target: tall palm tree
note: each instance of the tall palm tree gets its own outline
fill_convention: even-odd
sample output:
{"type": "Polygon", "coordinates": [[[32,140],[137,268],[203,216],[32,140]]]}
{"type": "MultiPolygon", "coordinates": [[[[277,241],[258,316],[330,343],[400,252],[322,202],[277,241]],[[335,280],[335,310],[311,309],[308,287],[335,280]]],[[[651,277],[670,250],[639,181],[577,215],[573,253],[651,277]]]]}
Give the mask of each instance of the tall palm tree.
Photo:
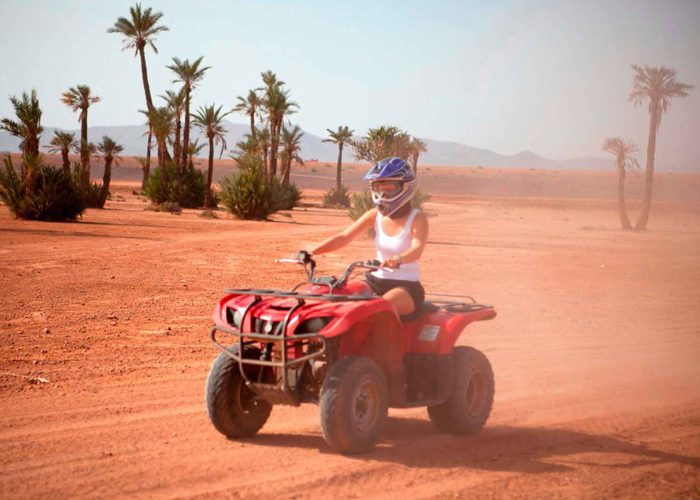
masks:
{"type": "Polygon", "coordinates": [[[93,95],[89,86],[85,85],[77,85],[76,87],[72,87],[67,91],[62,93],[61,101],[68,106],[75,112],[80,112],[78,119],[81,125],[80,158],[81,156],[81,173],[80,177],[82,186],[85,187],[90,183],[90,149],[88,139],[88,110],[91,105],[100,101],[100,97],[93,95]]]}
{"type": "Polygon", "coordinates": [[[271,177],[277,176],[277,160],[281,130],[285,116],[296,112],[291,108],[298,107],[296,103],[289,100],[289,91],[282,90],[279,86],[274,88],[266,97],[265,104],[269,122],[270,136],[270,168],[269,172],[271,177]]]}
{"type": "Polygon", "coordinates": [[[619,213],[621,224],[623,229],[633,229],[626,212],[626,208],[624,190],[624,184],[626,172],[626,168],[634,166],[639,167],[637,160],[630,155],[638,150],[638,147],[629,140],[624,140],[618,137],[606,138],[602,146],[603,150],[612,154],[615,156],[615,163],[618,179],[617,196],[619,213]]]}
{"type": "Polygon", "coordinates": [[[125,37],[123,50],[134,49],[136,54],[140,58],[142,78],[147,107],[147,111],[152,111],[154,107],[151,96],[145,56],[145,46],[150,46],[156,54],[159,53],[155,45],[156,35],[169,29],[168,27],[158,24],[163,14],[159,12],[153,12],[150,7],[143,10],[139,2],[135,6],[130,8],[130,18],[121,17],[115,22],[114,26],[107,30],[108,33],[117,33],[121,34],[125,37]]]}
{"type": "Polygon", "coordinates": [[[96,147],[97,153],[102,156],[105,162],[103,181],[100,196],[100,206],[104,206],[105,201],[109,195],[109,189],[111,178],[112,163],[118,164],[121,159],[119,155],[123,150],[123,146],[118,144],[108,136],[103,136],[102,142],[98,143],[96,147]]]}
{"type": "MultiPolygon", "coordinates": [[[[187,58],[183,61],[173,56],[173,64],[167,67],[176,74],[176,78],[173,82],[182,82],[185,95],[185,108],[184,106],[185,119],[183,137],[183,144],[189,144],[190,120],[190,104],[191,94],[197,83],[204,77],[204,73],[211,67],[200,67],[203,57],[203,55],[191,63],[187,58]]],[[[180,165],[187,165],[188,148],[183,148],[180,165]]]]}
{"type": "Polygon", "coordinates": [[[70,175],[70,159],[69,157],[70,151],[76,149],[78,143],[75,139],[75,134],[58,130],[54,130],[54,136],[47,147],[48,151],[55,154],[61,154],[62,160],[62,166],[64,174],[70,175]]]}
{"type": "Polygon", "coordinates": [[[418,171],[417,170],[418,158],[422,152],[427,152],[427,146],[425,142],[418,138],[412,137],[409,144],[410,152],[409,157],[411,161],[415,175],[417,176],[418,171]]]}
{"type": "Polygon", "coordinates": [[[30,190],[34,184],[33,180],[39,164],[39,151],[40,137],[44,127],[40,125],[42,113],[36,92],[33,88],[29,95],[24,91],[20,100],[15,96],[10,96],[10,101],[14,109],[17,121],[4,117],[0,122],[0,128],[21,139],[19,147],[23,154],[20,169],[20,175],[24,182],[25,194],[31,194],[30,190]]]}
{"type": "Polygon", "coordinates": [[[166,95],[159,96],[165,100],[174,118],[174,136],[173,149],[175,169],[176,173],[180,170],[181,150],[181,140],[182,124],[181,120],[184,108],[185,95],[183,86],[179,92],[168,90],[166,91],[166,95]]]}
{"type": "Polygon", "coordinates": [[[684,97],[688,95],[687,91],[693,86],[676,81],[677,72],[671,68],[631,65],[635,72],[632,89],[629,98],[636,106],[648,100],[650,118],[647,149],[647,155],[645,179],[645,189],[640,214],[635,225],[635,230],[642,230],[646,229],[650,213],[651,207],[656,141],[656,136],[659,130],[662,116],[670,107],[670,99],[674,97],[684,97]]]}
{"type": "Polygon", "coordinates": [[[262,101],[255,90],[249,90],[247,97],[237,96],[238,102],[233,109],[233,111],[241,113],[248,116],[250,121],[250,135],[254,141],[256,138],[255,116],[259,113],[262,101]]]}
{"type": "Polygon", "coordinates": [[[200,127],[208,139],[209,145],[208,172],[207,177],[207,188],[205,192],[205,206],[210,208],[212,204],[211,195],[211,188],[213,173],[214,149],[214,145],[220,142],[222,146],[220,156],[221,157],[226,146],[225,135],[226,131],[222,124],[223,118],[231,112],[221,114],[221,105],[217,108],[213,105],[200,107],[194,115],[193,122],[195,126],[200,127]]]}
{"type": "Polygon", "coordinates": [[[283,185],[289,185],[291,166],[292,161],[296,161],[301,164],[303,164],[303,160],[299,155],[301,148],[301,139],[304,135],[302,129],[296,124],[292,129],[282,128],[281,136],[282,148],[282,165],[281,172],[283,185]]]}
{"type": "Polygon", "coordinates": [[[336,192],[339,193],[341,189],[341,180],[342,158],[344,145],[349,142],[352,138],[354,130],[350,130],[348,126],[339,126],[336,132],[328,128],[327,130],[330,136],[328,139],[323,139],[323,142],[330,142],[338,145],[338,156],[336,174],[336,192]]]}

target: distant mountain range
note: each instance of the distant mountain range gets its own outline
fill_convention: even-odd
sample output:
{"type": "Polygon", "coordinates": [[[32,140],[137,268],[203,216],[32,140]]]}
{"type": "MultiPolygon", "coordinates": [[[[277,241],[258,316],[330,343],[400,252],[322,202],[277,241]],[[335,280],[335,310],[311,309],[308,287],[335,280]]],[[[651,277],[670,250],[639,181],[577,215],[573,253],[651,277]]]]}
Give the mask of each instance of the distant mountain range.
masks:
{"type": "MultiPolygon", "coordinates": [[[[420,164],[428,165],[539,168],[568,169],[613,169],[613,159],[598,157],[589,157],[560,160],[549,159],[528,151],[523,151],[513,155],[502,155],[489,150],[476,148],[462,144],[428,139],[423,139],[427,146],[427,152],[420,156],[420,164]]],[[[123,155],[144,156],[146,126],[97,126],[88,128],[91,142],[99,142],[104,134],[109,136],[124,147],[123,155]]],[[[337,148],[334,144],[322,142],[322,138],[305,132],[301,142],[301,156],[306,160],[312,159],[324,162],[334,163],[337,159],[337,148]]],[[[225,127],[228,131],[226,138],[228,148],[224,154],[230,154],[236,145],[249,130],[248,125],[225,122],[225,127]]],[[[0,151],[18,152],[19,140],[4,131],[0,131],[0,151]]],[[[42,146],[48,144],[56,129],[52,127],[45,127],[41,138],[42,146]]],[[[352,151],[349,147],[343,156],[346,161],[352,161],[352,151]]],[[[67,130],[76,133],[76,138],[80,135],[79,130],[67,130]]],[[[206,142],[205,137],[200,137],[200,142],[206,142]]],[[[198,129],[193,129],[194,134],[198,129]]]]}

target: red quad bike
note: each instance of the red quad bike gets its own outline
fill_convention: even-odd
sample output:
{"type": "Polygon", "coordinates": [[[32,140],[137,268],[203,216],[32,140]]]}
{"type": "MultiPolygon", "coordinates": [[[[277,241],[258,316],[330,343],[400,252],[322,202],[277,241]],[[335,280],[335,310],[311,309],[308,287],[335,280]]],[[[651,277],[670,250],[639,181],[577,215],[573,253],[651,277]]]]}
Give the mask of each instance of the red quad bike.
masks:
{"type": "Polygon", "coordinates": [[[266,422],[274,404],[297,405],[307,402],[319,404],[322,432],[327,443],[341,453],[358,453],[372,449],[380,437],[389,407],[400,408],[426,406],[431,420],[439,431],[457,434],[478,433],[490,415],[494,396],[494,378],[491,366],[484,354],[474,348],[454,345],[460,334],[470,322],[495,318],[494,307],[477,303],[431,300],[410,316],[399,318],[389,301],[373,294],[364,280],[351,279],[356,270],[377,270],[379,261],[360,261],[352,263],[339,278],[314,276],[316,263],[307,252],[300,252],[297,258],[280,260],[303,264],[309,282],[300,284],[289,291],[262,289],[229,289],[216,306],[213,316],[215,324],[210,333],[211,341],[221,352],[213,363],[206,384],[206,400],[209,417],[215,428],[229,438],[245,438],[255,435],[266,422]]]}

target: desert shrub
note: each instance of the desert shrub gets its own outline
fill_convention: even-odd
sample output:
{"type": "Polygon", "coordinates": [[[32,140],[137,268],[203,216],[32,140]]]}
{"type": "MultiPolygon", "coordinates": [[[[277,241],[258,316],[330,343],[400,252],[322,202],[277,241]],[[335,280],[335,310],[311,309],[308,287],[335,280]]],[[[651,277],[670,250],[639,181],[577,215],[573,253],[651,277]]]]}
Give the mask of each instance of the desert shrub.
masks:
{"type": "Polygon", "coordinates": [[[210,209],[206,209],[197,215],[200,217],[205,218],[218,219],[218,217],[217,213],[210,209]]]}
{"type": "MultiPolygon", "coordinates": [[[[149,175],[143,192],[151,202],[158,205],[168,202],[173,202],[184,208],[195,208],[204,206],[206,184],[203,173],[197,169],[183,169],[176,176],[174,166],[170,161],[165,167],[166,182],[162,182],[163,169],[158,167],[149,175]]],[[[213,201],[218,201],[218,197],[213,197],[213,201]]]]}
{"type": "Polygon", "coordinates": [[[350,207],[350,194],[347,187],[342,184],[340,190],[334,188],[324,193],[323,198],[322,204],[324,208],[335,207],[350,207]]]}
{"type": "Polygon", "coordinates": [[[357,192],[352,195],[352,205],[348,210],[348,214],[352,220],[357,220],[363,214],[374,206],[370,190],[367,189],[361,192],[357,192]]]}
{"type": "Polygon", "coordinates": [[[301,194],[296,185],[292,184],[285,186],[275,177],[267,184],[263,171],[262,160],[256,156],[247,156],[238,159],[240,173],[224,178],[220,184],[222,188],[220,197],[227,210],[241,219],[263,220],[276,211],[293,208],[300,200],[301,194]]]}
{"type": "Polygon", "coordinates": [[[412,207],[417,208],[422,210],[424,203],[431,199],[431,195],[423,191],[419,188],[416,188],[415,194],[411,202],[412,207]]]}
{"type": "Polygon", "coordinates": [[[106,196],[103,200],[102,193],[102,183],[95,181],[89,183],[86,188],[86,189],[81,192],[86,208],[103,208],[106,201],[106,196]]]}
{"type": "Polygon", "coordinates": [[[273,197],[275,200],[276,206],[276,210],[290,210],[299,204],[302,197],[301,191],[299,189],[293,182],[286,185],[282,184],[276,177],[273,181],[273,190],[274,192],[273,197]]]}
{"type": "Polygon", "coordinates": [[[77,185],[70,176],[65,174],[62,169],[41,165],[37,159],[27,167],[30,174],[21,179],[18,175],[9,156],[4,160],[5,170],[0,169],[0,197],[17,218],[53,221],[75,220],[81,215],[85,208],[84,200],[80,193],[77,185]]]}

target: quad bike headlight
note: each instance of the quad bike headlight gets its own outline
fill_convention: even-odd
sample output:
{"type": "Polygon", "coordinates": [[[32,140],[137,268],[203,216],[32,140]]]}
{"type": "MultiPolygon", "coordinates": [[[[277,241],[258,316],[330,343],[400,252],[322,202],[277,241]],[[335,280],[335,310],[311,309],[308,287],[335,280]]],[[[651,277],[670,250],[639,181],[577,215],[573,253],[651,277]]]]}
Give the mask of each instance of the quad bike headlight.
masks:
{"type": "Polygon", "coordinates": [[[323,329],[326,325],[332,321],[333,317],[316,317],[308,319],[301,323],[297,329],[295,333],[313,333],[318,332],[323,329]]]}
{"type": "Polygon", "coordinates": [[[226,317],[227,323],[239,329],[241,328],[242,313],[236,308],[226,307],[226,317]]]}

